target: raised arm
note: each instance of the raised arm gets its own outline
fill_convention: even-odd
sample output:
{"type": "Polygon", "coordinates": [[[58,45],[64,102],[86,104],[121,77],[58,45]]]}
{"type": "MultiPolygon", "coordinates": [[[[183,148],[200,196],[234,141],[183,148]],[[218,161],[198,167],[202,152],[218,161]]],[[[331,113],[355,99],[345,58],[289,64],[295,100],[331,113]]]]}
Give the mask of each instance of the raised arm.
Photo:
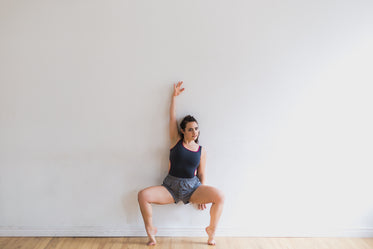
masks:
{"type": "Polygon", "coordinates": [[[183,81],[180,81],[176,84],[174,84],[174,91],[172,95],[170,109],[169,131],[169,132],[171,143],[171,144],[175,144],[178,139],[179,139],[178,126],[176,118],[175,103],[176,100],[175,100],[178,95],[186,89],[180,87],[182,86],[183,81]]]}

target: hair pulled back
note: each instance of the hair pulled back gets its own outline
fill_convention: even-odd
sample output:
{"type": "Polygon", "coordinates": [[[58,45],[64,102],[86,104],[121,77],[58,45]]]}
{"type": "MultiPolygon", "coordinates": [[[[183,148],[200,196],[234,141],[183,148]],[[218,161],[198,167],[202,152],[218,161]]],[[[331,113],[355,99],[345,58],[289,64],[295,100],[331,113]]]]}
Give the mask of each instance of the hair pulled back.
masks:
{"type": "MultiPolygon", "coordinates": [[[[180,124],[181,129],[182,129],[184,132],[187,124],[187,123],[192,122],[196,122],[198,124],[197,120],[192,116],[190,115],[188,115],[184,117],[180,124]]],[[[181,139],[184,139],[184,135],[180,130],[179,133],[181,137],[181,139]]],[[[200,133],[199,132],[197,139],[196,138],[195,142],[198,143],[198,141],[200,133]]]]}

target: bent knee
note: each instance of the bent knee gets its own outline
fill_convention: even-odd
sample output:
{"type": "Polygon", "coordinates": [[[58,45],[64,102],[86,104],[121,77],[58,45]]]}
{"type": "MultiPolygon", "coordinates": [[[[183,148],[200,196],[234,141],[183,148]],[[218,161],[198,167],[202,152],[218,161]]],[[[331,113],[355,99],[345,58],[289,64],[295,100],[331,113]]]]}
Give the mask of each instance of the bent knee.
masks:
{"type": "Polygon", "coordinates": [[[141,190],[138,192],[138,202],[145,201],[146,201],[147,197],[147,195],[145,189],[141,190]]]}
{"type": "Polygon", "coordinates": [[[216,202],[219,203],[224,203],[225,199],[225,194],[220,190],[219,190],[216,197],[216,202]]]}
{"type": "Polygon", "coordinates": [[[225,194],[219,189],[213,187],[211,194],[211,202],[214,203],[220,204],[224,203],[225,199],[225,194]]]}

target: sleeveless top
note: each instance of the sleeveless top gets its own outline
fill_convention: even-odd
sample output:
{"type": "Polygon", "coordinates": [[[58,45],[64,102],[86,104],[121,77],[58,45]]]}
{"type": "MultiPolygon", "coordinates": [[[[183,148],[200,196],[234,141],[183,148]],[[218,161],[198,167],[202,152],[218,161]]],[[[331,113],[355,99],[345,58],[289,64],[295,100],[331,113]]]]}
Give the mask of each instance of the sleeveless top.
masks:
{"type": "Polygon", "coordinates": [[[186,148],[183,144],[183,139],[180,139],[176,145],[170,150],[170,165],[171,163],[169,174],[176,177],[183,178],[192,178],[195,176],[195,172],[198,167],[200,163],[201,151],[201,146],[199,146],[198,151],[192,151],[186,148]]]}

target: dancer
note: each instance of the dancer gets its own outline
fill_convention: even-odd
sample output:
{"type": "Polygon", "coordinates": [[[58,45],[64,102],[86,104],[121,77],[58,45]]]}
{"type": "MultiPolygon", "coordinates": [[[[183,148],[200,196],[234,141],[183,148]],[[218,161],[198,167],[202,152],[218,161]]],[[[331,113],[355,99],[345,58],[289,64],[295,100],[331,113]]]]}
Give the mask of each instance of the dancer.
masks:
{"type": "Polygon", "coordinates": [[[140,208],[149,240],[147,245],[156,245],[156,241],[155,236],[157,232],[157,228],[153,226],[152,219],[152,208],[151,204],[166,204],[177,203],[181,200],[184,204],[191,203],[198,204],[198,209],[202,210],[206,209],[206,203],[212,203],[210,210],[210,224],[205,229],[208,236],[208,245],[216,245],[214,238],[217,225],[223,209],[224,201],[224,196],[222,192],[214,187],[206,185],[206,176],[205,172],[206,164],[206,152],[204,148],[198,144],[198,139],[200,133],[197,120],[193,117],[189,115],[182,120],[179,131],[176,119],[175,104],[175,100],[185,89],[180,87],[184,81],[179,81],[174,87],[170,108],[170,114],[169,133],[171,141],[169,163],[169,172],[161,186],[152,186],[139,191],[138,196],[138,200],[140,208]]]}

